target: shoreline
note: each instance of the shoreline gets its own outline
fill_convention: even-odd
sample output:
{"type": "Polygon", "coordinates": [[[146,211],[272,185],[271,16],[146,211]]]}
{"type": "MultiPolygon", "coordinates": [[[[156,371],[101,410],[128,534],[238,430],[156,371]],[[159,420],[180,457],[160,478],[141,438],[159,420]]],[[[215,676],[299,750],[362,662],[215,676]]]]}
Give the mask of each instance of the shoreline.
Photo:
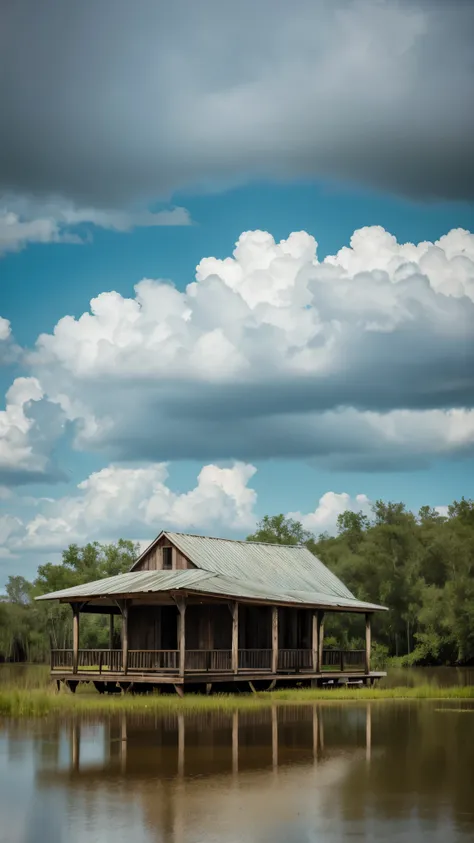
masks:
{"type": "Polygon", "coordinates": [[[22,689],[8,688],[0,691],[0,717],[42,717],[52,714],[81,714],[92,713],[112,715],[117,712],[144,713],[164,713],[183,712],[255,710],[276,705],[296,705],[316,703],[330,703],[380,701],[413,701],[470,700],[474,701],[474,686],[458,686],[442,688],[430,685],[414,687],[401,687],[389,689],[369,688],[347,689],[290,689],[235,695],[228,694],[200,695],[191,693],[182,697],[160,694],[136,695],[131,694],[104,696],[94,692],[81,692],[74,694],[66,691],[56,692],[52,689],[22,689]]]}

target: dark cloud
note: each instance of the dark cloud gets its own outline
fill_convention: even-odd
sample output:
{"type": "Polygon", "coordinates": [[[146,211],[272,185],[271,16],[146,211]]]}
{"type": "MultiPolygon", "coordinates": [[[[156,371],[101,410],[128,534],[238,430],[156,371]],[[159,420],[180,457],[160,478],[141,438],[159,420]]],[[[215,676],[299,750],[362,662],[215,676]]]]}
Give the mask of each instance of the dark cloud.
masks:
{"type": "Polygon", "coordinates": [[[3,0],[0,12],[2,135],[0,151],[0,191],[37,197],[53,196],[106,208],[167,196],[175,190],[262,177],[312,176],[347,180],[420,198],[474,199],[474,172],[471,149],[474,137],[474,75],[472,57],[474,4],[460,0],[445,3],[427,0],[407,2],[297,0],[293,5],[281,0],[242,0],[238,4],[217,0],[174,0],[173,4],[146,0],[3,0]]]}

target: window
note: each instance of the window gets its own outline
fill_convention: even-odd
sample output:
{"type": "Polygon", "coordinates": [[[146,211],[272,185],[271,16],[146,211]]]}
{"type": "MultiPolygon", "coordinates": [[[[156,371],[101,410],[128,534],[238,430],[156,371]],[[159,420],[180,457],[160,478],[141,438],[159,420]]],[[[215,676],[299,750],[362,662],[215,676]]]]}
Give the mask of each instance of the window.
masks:
{"type": "Polygon", "coordinates": [[[162,547],[163,561],[163,570],[172,570],[172,547],[168,546],[162,547]]]}

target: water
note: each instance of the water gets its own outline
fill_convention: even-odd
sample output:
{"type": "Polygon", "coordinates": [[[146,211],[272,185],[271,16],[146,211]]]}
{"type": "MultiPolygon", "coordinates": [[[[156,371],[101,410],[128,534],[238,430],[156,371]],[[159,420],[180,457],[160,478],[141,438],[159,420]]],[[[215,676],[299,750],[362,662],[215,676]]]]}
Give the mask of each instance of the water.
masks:
{"type": "Polygon", "coordinates": [[[252,712],[147,717],[126,715],[111,719],[97,718],[0,721],[0,843],[181,843],[338,843],[357,840],[375,843],[471,843],[474,838],[474,706],[463,700],[441,702],[363,702],[279,707],[252,712]]]}

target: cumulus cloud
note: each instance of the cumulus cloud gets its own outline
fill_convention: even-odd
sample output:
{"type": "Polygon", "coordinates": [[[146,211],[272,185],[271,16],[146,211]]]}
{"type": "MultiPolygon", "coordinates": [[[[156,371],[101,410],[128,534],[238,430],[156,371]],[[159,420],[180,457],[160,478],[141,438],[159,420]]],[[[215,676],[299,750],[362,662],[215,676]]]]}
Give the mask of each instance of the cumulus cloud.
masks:
{"type": "Polygon", "coordinates": [[[338,493],[330,491],[322,495],[314,511],[309,513],[293,512],[288,514],[288,517],[301,522],[304,528],[317,536],[325,532],[334,535],[337,531],[337,518],[346,511],[361,512],[369,518],[372,514],[372,501],[364,494],[358,494],[353,498],[347,493],[338,493]]]}
{"type": "Polygon", "coordinates": [[[79,207],[118,208],[136,200],[166,196],[183,187],[217,187],[255,177],[288,178],[306,176],[341,179],[424,198],[473,199],[474,188],[471,145],[474,131],[472,43],[474,6],[464,0],[437,3],[432,0],[299,0],[292,4],[280,0],[244,1],[232,4],[216,0],[178,0],[168,5],[151,0],[60,3],[53,0],[2,3],[0,14],[2,137],[0,156],[0,189],[20,195],[60,196],[79,207]]]}
{"type": "Polygon", "coordinates": [[[115,292],[103,293],[91,302],[91,311],[76,319],[68,315],[59,321],[52,334],[41,335],[27,362],[49,400],[57,405],[74,430],[76,448],[101,451],[118,460],[235,459],[246,461],[274,457],[315,458],[326,467],[367,470],[424,467],[432,458],[472,453],[474,442],[474,235],[455,229],[434,243],[399,244],[391,234],[376,226],[355,231],[349,246],[319,262],[315,239],[305,232],[294,233],[278,244],[266,231],[244,232],[231,258],[204,258],[197,267],[195,280],[182,293],[168,282],[145,279],[135,286],[135,298],[126,298],[115,292]]]}
{"type": "Polygon", "coordinates": [[[186,209],[178,207],[153,213],[146,210],[130,212],[89,208],[78,209],[63,203],[39,203],[13,197],[0,203],[8,203],[9,210],[0,210],[0,256],[8,252],[18,251],[32,243],[63,243],[82,244],[89,238],[85,235],[77,233],[74,228],[82,224],[86,224],[127,233],[136,227],[176,226],[191,225],[191,219],[186,209]]]}
{"type": "Polygon", "coordinates": [[[58,404],[48,401],[38,380],[33,377],[20,377],[15,380],[7,392],[5,409],[0,411],[0,483],[7,486],[22,483],[59,479],[61,475],[58,469],[53,467],[51,460],[51,451],[55,441],[62,432],[63,414],[58,404]]]}
{"type": "MultiPolygon", "coordinates": [[[[25,553],[59,553],[72,542],[82,543],[93,540],[113,541],[121,537],[132,537],[146,545],[161,529],[202,532],[243,537],[255,528],[257,521],[257,493],[250,485],[257,469],[251,464],[235,463],[229,467],[208,464],[201,469],[193,489],[186,492],[176,492],[170,488],[167,464],[156,463],[141,467],[130,467],[112,464],[92,474],[78,485],[73,494],[53,500],[44,498],[35,501],[35,511],[30,518],[10,515],[0,518],[0,543],[4,549],[3,558],[11,559],[25,553]]],[[[294,512],[287,515],[301,521],[306,529],[317,535],[323,532],[336,533],[338,515],[346,510],[361,511],[371,515],[371,502],[363,493],[355,496],[329,491],[322,496],[314,511],[308,513],[294,512]]],[[[29,501],[18,499],[18,506],[29,501]]]]}
{"type": "Polygon", "coordinates": [[[197,530],[210,529],[242,532],[249,531],[255,524],[254,508],[257,497],[256,492],[247,485],[257,469],[252,465],[237,463],[227,469],[210,464],[203,467],[198,476],[196,486],[188,492],[179,493],[172,491],[167,483],[169,473],[165,463],[135,468],[111,465],[92,474],[78,485],[76,493],[56,500],[39,500],[38,511],[31,520],[23,522],[18,518],[9,517],[0,522],[0,533],[10,554],[29,551],[60,551],[70,543],[94,540],[108,541],[131,536],[142,540],[151,539],[163,528],[183,530],[197,530]]]}

